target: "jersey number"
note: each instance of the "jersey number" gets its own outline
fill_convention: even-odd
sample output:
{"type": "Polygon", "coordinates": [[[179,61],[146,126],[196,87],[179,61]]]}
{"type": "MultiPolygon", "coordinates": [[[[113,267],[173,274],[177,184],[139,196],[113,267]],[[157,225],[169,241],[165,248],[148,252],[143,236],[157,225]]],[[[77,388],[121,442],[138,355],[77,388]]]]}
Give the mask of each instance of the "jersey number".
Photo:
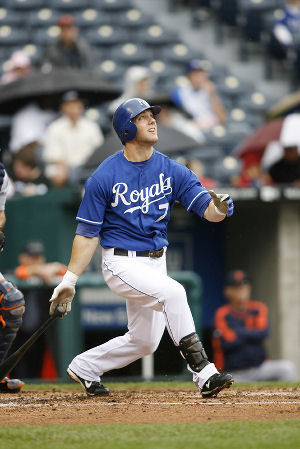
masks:
{"type": "Polygon", "coordinates": [[[157,222],[161,221],[167,214],[168,213],[169,203],[163,203],[158,206],[159,209],[164,210],[164,213],[155,221],[157,222]]]}

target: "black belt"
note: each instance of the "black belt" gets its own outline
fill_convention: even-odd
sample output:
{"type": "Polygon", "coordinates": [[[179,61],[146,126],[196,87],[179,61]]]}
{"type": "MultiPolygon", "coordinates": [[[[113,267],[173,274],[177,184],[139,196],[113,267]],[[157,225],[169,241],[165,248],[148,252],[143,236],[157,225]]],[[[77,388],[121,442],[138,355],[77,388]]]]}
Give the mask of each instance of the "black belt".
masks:
{"type": "MultiPolygon", "coordinates": [[[[144,257],[159,258],[163,256],[164,252],[164,248],[162,248],[158,250],[153,250],[137,251],[135,252],[137,257],[144,257]]],[[[128,250],[118,248],[114,248],[114,255],[123,256],[128,256],[128,250]]]]}

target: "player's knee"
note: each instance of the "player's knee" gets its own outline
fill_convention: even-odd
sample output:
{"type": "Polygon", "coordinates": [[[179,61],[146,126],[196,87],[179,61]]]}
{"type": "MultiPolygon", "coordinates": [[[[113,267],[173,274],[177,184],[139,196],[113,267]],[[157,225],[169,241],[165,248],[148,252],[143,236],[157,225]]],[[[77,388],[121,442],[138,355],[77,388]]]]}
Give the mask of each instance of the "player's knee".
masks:
{"type": "Polygon", "coordinates": [[[174,280],[171,281],[174,281],[170,283],[167,287],[164,293],[165,299],[165,300],[170,301],[175,301],[178,303],[181,301],[186,301],[187,299],[185,288],[178,282],[174,280]]]}
{"type": "Polygon", "coordinates": [[[148,355],[149,355],[155,352],[158,346],[159,342],[156,338],[152,338],[154,339],[145,340],[139,339],[134,339],[134,343],[137,347],[137,350],[141,357],[148,355]]]}

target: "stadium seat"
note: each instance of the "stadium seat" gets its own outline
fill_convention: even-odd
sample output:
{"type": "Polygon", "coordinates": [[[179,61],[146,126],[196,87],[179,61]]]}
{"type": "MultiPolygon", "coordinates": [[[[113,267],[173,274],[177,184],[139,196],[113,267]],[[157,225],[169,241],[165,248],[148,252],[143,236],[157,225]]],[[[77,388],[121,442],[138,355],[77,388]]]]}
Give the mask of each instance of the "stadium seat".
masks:
{"type": "Polygon", "coordinates": [[[42,49],[41,47],[34,44],[31,44],[29,43],[27,44],[21,48],[30,58],[31,62],[31,65],[35,66],[39,66],[42,56],[42,49]]]}
{"type": "Polygon", "coordinates": [[[109,14],[104,13],[93,8],[87,8],[75,14],[75,21],[77,26],[81,28],[98,27],[102,25],[109,24],[111,23],[111,19],[109,15],[109,14]]]}
{"type": "Polygon", "coordinates": [[[109,12],[110,13],[114,13],[133,8],[133,4],[131,0],[91,0],[89,5],[94,7],[94,8],[109,12]]]}
{"type": "Polygon", "coordinates": [[[224,152],[221,146],[216,145],[214,146],[210,146],[206,144],[203,144],[202,146],[196,149],[190,150],[186,153],[186,155],[187,159],[196,158],[200,159],[201,161],[207,163],[205,164],[210,164],[216,160],[224,156],[224,152]]]}
{"type": "Polygon", "coordinates": [[[79,10],[85,9],[90,7],[90,2],[87,0],[48,0],[47,5],[52,8],[61,11],[62,14],[72,14],[79,10]]]}
{"type": "Polygon", "coordinates": [[[128,29],[128,30],[137,29],[148,27],[154,23],[154,18],[144,13],[136,8],[130,8],[132,9],[125,10],[121,12],[117,15],[114,15],[114,20],[121,26],[128,29]]]}
{"type": "Polygon", "coordinates": [[[241,107],[233,107],[227,114],[227,123],[230,123],[245,127],[249,127],[249,131],[251,127],[249,116],[246,110],[241,107]]]}
{"type": "Polygon", "coordinates": [[[237,77],[231,74],[217,81],[217,91],[223,96],[235,101],[240,97],[244,95],[253,90],[252,86],[248,83],[243,81],[237,77]]]}
{"type": "Polygon", "coordinates": [[[46,5],[45,4],[44,0],[6,0],[5,3],[7,7],[13,10],[24,11],[36,10],[44,7],[46,5]]]}
{"type": "Polygon", "coordinates": [[[159,47],[163,45],[174,44],[178,42],[178,36],[177,32],[168,30],[157,24],[153,24],[146,28],[147,29],[140,30],[136,33],[135,37],[135,41],[143,43],[153,48],[159,47]]]}
{"type": "Polygon", "coordinates": [[[150,69],[156,79],[156,83],[159,87],[159,84],[164,84],[164,83],[166,79],[169,83],[169,80],[174,79],[178,76],[180,75],[180,70],[177,66],[170,64],[165,63],[163,60],[158,60],[154,59],[147,65],[150,69]]]}
{"type": "Polygon", "coordinates": [[[126,32],[122,29],[118,28],[108,24],[106,24],[101,26],[94,29],[91,29],[87,31],[85,36],[89,43],[94,46],[107,47],[111,47],[114,45],[120,44],[123,42],[128,40],[128,36],[126,32]]]}
{"type": "Polygon", "coordinates": [[[30,36],[32,43],[38,46],[40,45],[43,46],[47,45],[51,42],[57,39],[60,33],[60,28],[56,25],[54,25],[49,27],[43,28],[37,28],[34,32],[30,34],[30,36]]]}
{"type": "Polygon", "coordinates": [[[53,26],[51,25],[56,25],[59,16],[58,12],[52,9],[48,8],[43,8],[36,11],[31,12],[28,14],[27,25],[32,28],[39,27],[39,28],[53,26]]]}
{"type": "Polygon", "coordinates": [[[151,57],[151,52],[145,46],[130,42],[125,43],[117,46],[112,49],[111,54],[112,58],[116,61],[120,61],[122,63],[128,65],[142,65],[150,63],[151,57]]]}
{"type": "Polygon", "coordinates": [[[212,172],[211,176],[218,180],[220,184],[232,184],[231,179],[239,175],[241,171],[241,161],[229,154],[222,158],[218,158],[214,163],[212,168],[212,172]]]}
{"type": "Polygon", "coordinates": [[[126,67],[111,59],[105,59],[97,65],[97,69],[99,73],[104,80],[117,85],[122,85],[123,83],[124,78],[124,74],[126,70],[126,67]]]}
{"type": "Polygon", "coordinates": [[[24,44],[28,39],[28,35],[26,31],[17,27],[12,27],[7,25],[3,25],[1,26],[0,27],[0,46],[16,46],[24,44]]]}
{"type": "Polygon", "coordinates": [[[258,90],[255,90],[241,97],[238,103],[238,107],[243,108],[248,114],[257,115],[261,120],[265,115],[267,111],[274,102],[274,98],[267,97],[264,93],[258,90]]]}
{"type": "Polygon", "coordinates": [[[248,136],[252,128],[249,126],[244,127],[239,124],[228,123],[228,126],[218,125],[214,126],[212,129],[204,133],[207,144],[213,146],[217,145],[222,147],[226,154],[230,154],[238,143],[247,136],[248,136]]]}
{"type": "Polygon", "coordinates": [[[98,105],[100,106],[95,105],[95,106],[88,108],[85,112],[85,116],[94,121],[98,124],[104,134],[105,135],[106,135],[111,132],[112,125],[111,120],[111,119],[106,112],[107,106],[106,104],[104,108],[103,105],[98,105]]]}
{"type": "Polygon", "coordinates": [[[195,58],[200,59],[204,58],[204,56],[197,53],[193,50],[189,48],[186,44],[179,42],[172,45],[166,47],[162,49],[160,56],[163,60],[182,65],[186,63],[195,58]]]}
{"type": "Polygon", "coordinates": [[[13,11],[3,7],[0,7],[0,26],[5,25],[12,26],[12,27],[20,24],[22,20],[22,17],[20,13],[16,11],[13,11]]]}

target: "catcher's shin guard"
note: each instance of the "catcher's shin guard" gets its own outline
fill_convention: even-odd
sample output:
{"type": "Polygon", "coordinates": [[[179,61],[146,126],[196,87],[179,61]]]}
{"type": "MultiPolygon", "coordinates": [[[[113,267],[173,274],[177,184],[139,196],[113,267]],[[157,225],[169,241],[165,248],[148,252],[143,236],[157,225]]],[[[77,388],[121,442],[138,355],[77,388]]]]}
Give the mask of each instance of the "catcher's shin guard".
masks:
{"type": "Polygon", "coordinates": [[[22,316],[25,310],[25,303],[23,294],[10,282],[6,280],[0,281],[0,362],[4,359],[11,346],[22,323],[22,316]]]}
{"type": "Polygon", "coordinates": [[[192,370],[196,372],[199,372],[206,366],[210,363],[208,359],[205,351],[197,333],[192,333],[181,339],[179,343],[179,348],[182,355],[189,365],[192,370]]]}

